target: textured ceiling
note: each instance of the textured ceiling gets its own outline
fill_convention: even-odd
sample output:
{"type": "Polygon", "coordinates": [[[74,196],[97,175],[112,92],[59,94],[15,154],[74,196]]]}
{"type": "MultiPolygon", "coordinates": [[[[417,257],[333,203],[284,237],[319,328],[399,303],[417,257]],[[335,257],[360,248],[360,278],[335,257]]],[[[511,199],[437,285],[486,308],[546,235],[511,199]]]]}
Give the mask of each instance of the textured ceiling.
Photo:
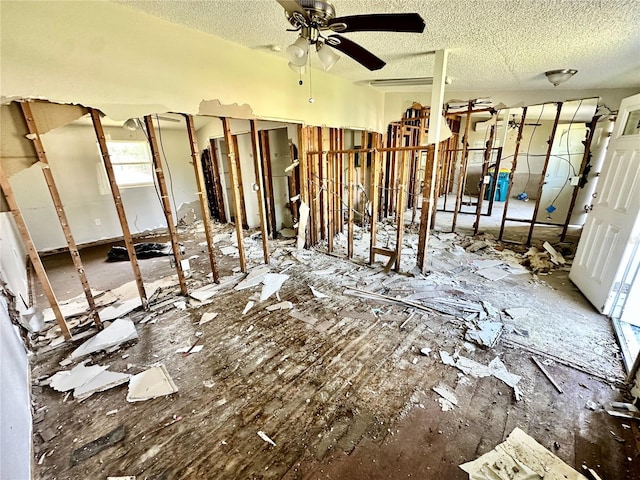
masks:
{"type": "MultiPolygon", "coordinates": [[[[371,72],[344,55],[330,73],[356,82],[382,78],[405,78],[431,76],[433,72],[433,50],[446,49],[450,50],[447,75],[452,81],[448,91],[477,90],[527,90],[553,88],[543,75],[546,70],[565,68],[577,69],[580,73],[559,88],[571,89],[626,88],[640,87],[640,0],[332,0],[338,16],[368,13],[417,12],[425,19],[426,28],[423,34],[354,32],[343,35],[369,49],[388,63],[382,70],[371,72]]],[[[285,47],[294,41],[297,33],[285,31],[289,26],[281,6],[274,0],[230,0],[180,1],[116,0],[117,2],[189,28],[203,31],[269,54],[284,56],[285,47]],[[272,52],[271,46],[278,46],[282,52],[272,52]]]]}

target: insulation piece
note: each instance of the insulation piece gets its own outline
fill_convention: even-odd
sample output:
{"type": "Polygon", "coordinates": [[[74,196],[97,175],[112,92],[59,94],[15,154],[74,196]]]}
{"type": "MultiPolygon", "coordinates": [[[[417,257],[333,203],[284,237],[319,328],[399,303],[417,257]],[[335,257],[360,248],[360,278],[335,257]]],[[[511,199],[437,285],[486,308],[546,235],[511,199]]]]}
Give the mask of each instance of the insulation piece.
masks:
{"type": "Polygon", "coordinates": [[[178,391],[177,387],[163,364],[160,364],[131,377],[129,384],[129,390],[127,396],[127,401],[132,402],[143,401],[163,396],[169,395],[178,391]]]}

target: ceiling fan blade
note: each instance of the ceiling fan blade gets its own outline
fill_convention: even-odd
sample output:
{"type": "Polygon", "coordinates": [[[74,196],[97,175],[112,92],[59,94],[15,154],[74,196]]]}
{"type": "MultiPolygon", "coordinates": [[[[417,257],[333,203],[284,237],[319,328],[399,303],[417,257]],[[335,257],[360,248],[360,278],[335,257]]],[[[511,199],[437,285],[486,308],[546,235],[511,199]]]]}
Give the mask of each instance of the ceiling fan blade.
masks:
{"type": "Polygon", "coordinates": [[[368,14],[339,17],[333,19],[329,21],[327,26],[332,30],[338,32],[377,31],[420,33],[424,32],[425,22],[419,14],[415,13],[399,13],[397,14],[368,14]]]}
{"type": "Polygon", "coordinates": [[[378,70],[385,66],[387,62],[385,62],[373,54],[356,43],[346,38],[339,35],[330,35],[326,40],[326,44],[340,51],[353,59],[371,71],[378,70]]]}
{"type": "Polygon", "coordinates": [[[308,21],[309,19],[307,12],[304,10],[296,0],[276,0],[286,11],[287,18],[292,17],[295,11],[308,21]]]}

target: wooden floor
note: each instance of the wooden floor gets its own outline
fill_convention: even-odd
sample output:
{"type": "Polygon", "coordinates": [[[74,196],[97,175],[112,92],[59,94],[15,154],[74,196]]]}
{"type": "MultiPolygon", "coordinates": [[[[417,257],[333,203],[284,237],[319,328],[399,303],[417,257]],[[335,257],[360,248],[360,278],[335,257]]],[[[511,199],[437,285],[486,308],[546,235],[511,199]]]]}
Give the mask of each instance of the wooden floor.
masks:
{"type": "MultiPolygon", "coordinates": [[[[584,462],[607,480],[636,480],[640,474],[637,425],[586,408],[587,402],[602,403],[623,398],[621,363],[609,321],[596,313],[568,281],[566,272],[558,271],[541,281],[526,273],[492,283],[466,269],[453,273],[445,267],[455,261],[464,266],[477,255],[468,254],[461,259],[445,248],[433,253],[438,268],[427,278],[382,273],[381,265],[371,268],[316,252],[290,253],[286,244],[273,244],[272,271],[291,275],[280,290],[280,299],[293,302],[298,319],[287,311],[267,312],[264,308],[278,301],[273,297],[241,315],[246,304],[260,289],[220,292],[209,305],[180,310],[172,307],[153,324],[138,324],[139,341],[110,354],[95,354],[93,362],[110,366],[110,370],[136,374],[157,363],[164,363],[180,391],[174,395],[138,403],[127,403],[125,386],[99,393],[80,403],[47,387],[34,387],[35,408],[46,407],[45,419],[33,426],[35,431],[58,432],[47,444],[36,434],[36,479],[95,479],[135,474],[138,479],[388,479],[405,478],[464,479],[468,477],[457,465],[477,458],[500,443],[518,426],[577,470],[584,462]],[[399,306],[366,301],[343,294],[348,287],[381,288],[389,295],[405,296],[422,291],[426,296],[489,302],[498,309],[526,306],[531,314],[519,320],[504,318],[505,322],[528,332],[528,337],[507,332],[494,349],[467,350],[464,343],[465,322],[451,315],[413,314],[399,306]],[[520,374],[523,399],[516,403],[512,389],[494,377],[476,379],[440,362],[439,350],[463,355],[485,364],[499,355],[511,373],[520,374]],[[72,467],[72,451],[121,425],[127,429],[123,441],[72,467]],[[442,384],[455,391],[459,405],[444,412],[432,387],[442,384]],[[530,359],[535,353],[565,391],[559,394],[530,359]],[[175,350],[193,343],[201,330],[203,350],[185,358],[175,350]],[[217,319],[202,326],[196,325],[204,312],[219,312],[217,319]],[[309,285],[331,297],[316,300],[309,285]],[[257,434],[264,431],[277,445],[270,445],[257,434]],[[419,353],[424,346],[432,349],[428,357],[419,353]]],[[[64,347],[37,356],[32,378],[54,374],[71,347],[64,347]]],[[[127,270],[128,264],[105,264],[99,255],[86,266],[93,288],[104,288],[116,274],[99,275],[101,268],[127,270]]],[[[203,285],[207,258],[200,253],[189,288],[203,285]]],[[[60,283],[68,266],[51,258],[47,263],[60,283]]],[[[185,239],[188,256],[199,253],[199,237],[185,239]]],[[[221,259],[222,275],[229,275],[237,259],[221,259]]],[[[168,272],[162,258],[155,274],[168,272]]]]}

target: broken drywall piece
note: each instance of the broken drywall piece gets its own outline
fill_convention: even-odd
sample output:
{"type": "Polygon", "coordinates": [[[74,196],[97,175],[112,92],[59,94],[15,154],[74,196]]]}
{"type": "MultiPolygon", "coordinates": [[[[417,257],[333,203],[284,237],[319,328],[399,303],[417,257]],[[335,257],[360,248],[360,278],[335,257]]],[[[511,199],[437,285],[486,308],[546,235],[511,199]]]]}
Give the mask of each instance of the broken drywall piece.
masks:
{"type": "Polygon", "coordinates": [[[456,367],[456,363],[453,358],[448,352],[441,350],[439,353],[443,364],[456,367]]]}
{"type": "Polygon", "coordinates": [[[198,289],[192,291],[189,294],[190,297],[202,302],[206,301],[217,293],[220,288],[220,285],[211,284],[213,285],[207,285],[198,289]]]}
{"type": "Polygon", "coordinates": [[[74,466],[80,462],[89,458],[123,440],[125,436],[125,425],[121,425],[107,434],[93,441],[86,444],[72,452],[71,461],[72,466],[74,466]]]}
{"type": "Polygon", "coordinates": [[[608,402],[603,405],[604,409],[609,415],[619,417],[631,419],[636,419],[640,420],[640,411],[634,404],[621,402],[608,402]]]}
{"type": "Polygon", "coordinates": [[[186,303],[185,301],[176,301],[178,302],[173,302],[173,305],[176,309],[184,311],[187,308],[186,303]]]}
{"type": "Polygon", "coordinates": [[[521,480],[527,480],[533,478],[543,478],[547,480],[588,480],[584,476],[566,464],[559,458],[518,428],[515,428],[503,443],[499,444],[492,450],[473,461],[462,464],[460,468],[469,474],[470,480],[494,480],[498,479],[521,480]]]}
{"type": "Polygon", "coordinates": [[[567,262],[566,261],[562,255],[558,252],[555,249],[549,242],[545,241],[543,245],[543,248],[549,253],[551,261],[556,265],[563,265],[567,262]]]}
{"type": "Polygon", "coordinates": [[[142,306],[142,301],[139,297],[135,297],[119,302],[113,304],[105,308],[99,312],[100,317],[103,322],[110,321],[121,317],[142,306]]]}
{"type": "Polygon", "coordinates": [[[262,431],[258,431],[257,433],[260,438],[266,442],[272,445],[272,446],[276,446],[276,444],[266,433],[262,431]]]}
{"type": "Polygon", "coordinates": [[[201,318],[198,324],[200,326],[205,324],[214,319],[218,316],[218,312],[205,312],[201,317],[201,318]]]}
{"type": "Polygon", "coordinates": [[[302,201],[299,207],[298,235],[296,246],[298,250],[302,250],[304,247],[306,239],[306,232],[310,209],[306,202],[302,201]]]}
{"type": "Polygon", "coordinates": [[[496,281],[505,278],[511,274],[507,271],[498,267],[489,267],[476,271],[477,274],[487,279],[492,281],[496,281]]]}
{"type": "Polygon", "coordinates": [[[505,313],[511,317],[511,318],[515,319],[526,316],[528,314],[529,310],[528,308],[522,307],[514,307],[516,308],[511,308],[505,309],[505,313]]]}
{"type": "Polygon", "coordinates": [[[270,296],[279,291],[283,284],[289,277],[287,274],[266,273],[262,281],[264,285],[260,297],[260,302],[261,302],[269,298],[270,296]]]}
{"type": "Polygon", "coordinates": [[[132,402],[143,401],[163,396],[169,395],[178,391],[177,387],[163,364],[160,364],[131,377],[129,384],[129,390],[126,398],[128,402],[132,402]]]}
{"type": "Polygon", "coordinates": [[[83,385],[74,389],[74,398],[81,402],[95,393],[104,391],[126,383],[130,380],[131,375],[125,373],[113,372],[107,370],[103,371],[83,385]]]}
{"type": "Polygon", "coordinates": [[[61,392],[72,390],[85,384],[108,368],[108,366],[93,365],[88,367],[84,364],[89,360],[87,360],[68,371],[59,371],[51,377],[49,384],[54,390],[61,392]]]}
{"type": "Polygon", "coordinates": [[[250,300],[251,301],[248,301],[244,308],[242,312],[242,315],[245,315],[255,304],[255,302],[250,300]]]}
{"type": "Polygon", "coordinates": [[[270,268],[268,265],[262,265],[257,267],[256,267],[250,271],[244,280],[234,287],[235,290],[241,290],[259,285],[263,280],[266,274],[269,272],[270,268]]]}
{"type": "Polygon", "coordinates": [[[496,267],[503,264],[503,262],[499,260],[485,259],[482,259],[478,260],[473,260],[471,264],[474,267],[478,270],[484,269],[487,268],[496,267]]]}
{"type": "Polygon", "coordinates": [[[110,325],[83,344],[71,353],[71,358],[80,358],[94,352],[107,349],[131,340],[137,339],[138,335],[135,326],[131,320],[127,318],[118,318],[110,325]]]}
{"type": "Polygon", "coordinates": [[[235,257],[239,257],[239,251],[237,247],[233,246],[225,246],[220,248],[222,254],[228,256],[235,257]]]}
{"type": "Polygon", "coordinates": [[[197,345],[193,346],[190,346],[178,348],[175,353],[183,353],[183,354],[187,353],[191,354],[200,352],[203,348],[203,345],[197,345]]]}
{"type": "Polygon", "coordinates": [[[309,325],[314,325],[316,324],[318,320],[317,319],[306,314],[298,311],[296,310],[291,310],[289,314],[292,317],[305,323],[309,325]]]}
{"type": "Polygon", "coordinates": [[[290,309],[294,308],[292,302],[288,301],[284,301],[273,305],[266,307],[266,310],[272,312],[270,311],[284,310],[290,309]]]}
{"type": "Polygon", "coordinates": [[[284,169],[285,174],[286,173],[290,172],[299,165],[299,160],[296,160],[293,162],[284,169]]]}
{"type": "Polygon", "coordinates": [[[324,298],[330,298],[329,296],[317,290],[312,286],[310,286],[310,288],[315,298],[321,299],[324,298]]]}
{"type": "Polygon", "coordinates": [[[465,334],[465,339],[481,346],[485,346],[490,348],[494,347],[501,335],[504,329],[504,325],[502,322],[488,321],[480,321],[477,325],[477,329],[468,329],[465,334]]]}
{"type": "Polygon", "coordinates": [[[442,397],[445,400],[452,405],[458,405],[458,400],[454,393],[447,386],[439,385],[432,388],[432,390],[442,397]]]}

